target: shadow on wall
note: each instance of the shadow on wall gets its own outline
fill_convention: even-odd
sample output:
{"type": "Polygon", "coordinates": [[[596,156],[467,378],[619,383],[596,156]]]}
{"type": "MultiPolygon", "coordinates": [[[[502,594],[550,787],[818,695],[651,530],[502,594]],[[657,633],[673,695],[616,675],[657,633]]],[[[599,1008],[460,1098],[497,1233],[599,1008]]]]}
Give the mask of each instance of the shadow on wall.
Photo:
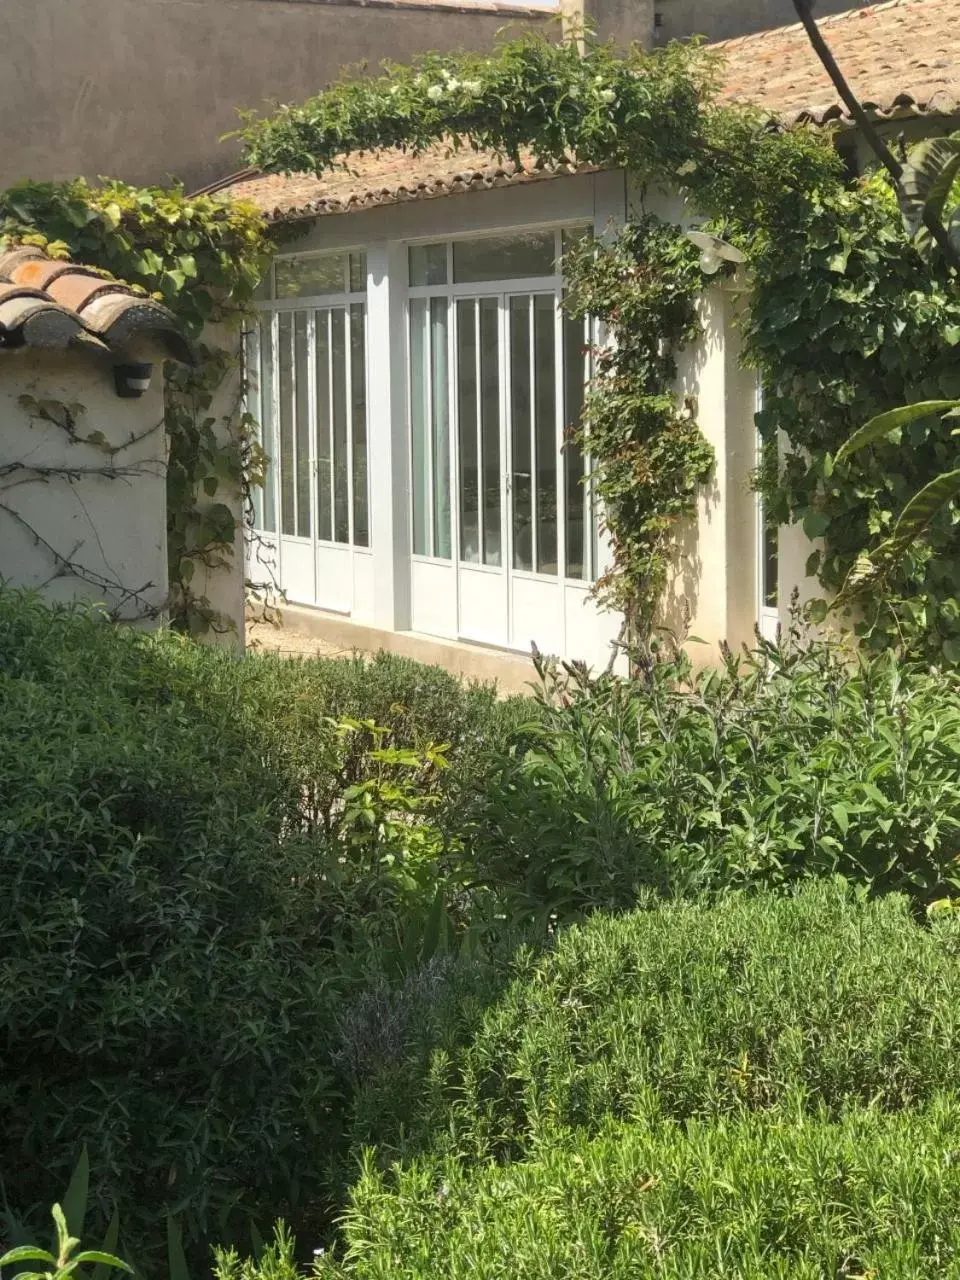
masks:
{"type": "MultiPolygon", "coordinates": [[[[719,40],[795,23],[798,19],[792,0],[657,0],[656,15],[656,35],[658,45],[699,33],[711,40],[719,40]]],[[[883,0],[818,0],[815,13],[818,18],[868,6],[883,0]]]]}

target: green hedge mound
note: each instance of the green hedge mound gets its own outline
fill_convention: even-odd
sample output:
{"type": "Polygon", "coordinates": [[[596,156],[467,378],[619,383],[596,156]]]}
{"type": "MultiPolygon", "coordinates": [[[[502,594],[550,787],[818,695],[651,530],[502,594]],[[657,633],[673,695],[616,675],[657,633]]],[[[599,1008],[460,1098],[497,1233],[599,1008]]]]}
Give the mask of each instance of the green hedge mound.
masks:
{"type": "Polygon", "coordinates": [[[427,1151],[475,1160],[524,1158],[567,1129],[596,1133],[609,1121],[677,1121],[780,1108],[839,1113],[852,1103],[893,1110],[909,1108],[955,1086],[960,1039],[960,933],[953,917],[933,928],[919,927],[903,897],[870,900],[836,881],[809,885],[792,895],[729,895],[713,905],[663,905],[617,917],[601,917],[562,932],[551,952],[516,960],[514,982],[482,1012],[475,1003],[453,1002],[418,1052],[373,1075],[359,1090],[355,1114],[354,1145],[375,1144],[381,1163],[427,1151]]]}
{"type": "Polygon", "coordinates": [[[358,1183],[343,1230],[348,1262],[331,1261],[319,1269],[325,1280],[759,1280],[837,1280],[867,1277],[923,1280],[960,1275],[960,1103],[939,1099],[920,1112],[889,1114],[872,1108],[832,1122],[822,1117],[746,1115],[676,1128],[668,1125],[611,1127],[595,1138],[574,1137],[538,1150],[527,1162],[468,1171],[460,1162],[425,1159],[387,1178],[369,1165],[358,1183]]]}

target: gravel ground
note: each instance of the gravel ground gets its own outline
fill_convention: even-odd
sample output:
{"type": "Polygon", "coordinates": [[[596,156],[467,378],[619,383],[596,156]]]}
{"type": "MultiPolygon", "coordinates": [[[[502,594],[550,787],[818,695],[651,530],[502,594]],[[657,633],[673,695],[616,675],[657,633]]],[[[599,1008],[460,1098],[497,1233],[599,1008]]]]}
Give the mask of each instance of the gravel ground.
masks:
{"type": "Polygon", "coordinates": [[[335,645],[317,637],[285,627],[279,628],[260,622],[248,622],[246,633],[247,651],[275,652],[288,657],[327,657],[350,656],[353,651],[335,645]]]}

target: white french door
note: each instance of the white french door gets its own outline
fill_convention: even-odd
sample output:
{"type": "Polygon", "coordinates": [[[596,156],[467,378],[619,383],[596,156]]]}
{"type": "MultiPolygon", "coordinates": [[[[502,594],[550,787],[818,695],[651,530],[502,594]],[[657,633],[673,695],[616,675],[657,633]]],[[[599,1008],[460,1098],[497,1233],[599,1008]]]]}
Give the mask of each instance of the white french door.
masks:
{"type": "Polygon", "coordinates": [[[411,575],[413,629],[528,652],[532,641],[548,653],[582,655],[592,643],[593,616],[587,604],[596,559],[593,512],[585,457],[569,437],[579,422],[588,372],[587,327],[562,312],[561,248],[571,229],[558,229],[410,247],[409,335],[412,544],[411,575]]]}
{"type": "Polygon", "coordinates": [[[372,585],[367,469],[366,268],[362,252],[278,257],[265,285],[268,296],[260,305],[259,323],[246,333],[245,368],[248,407],[259,424],[260,442],[268,459],[264,488],[255,501],[254,520],[260,550],[269,549],[274,580],[289,600],[347,614],[362,611],[372,585]]]}
{"type": "Polygon", "coordinates": [[[458,508],[458,568],[459,634],[465,639],[527,649],[532,639],[544,644],[556,639],[562,624],[558,552],[565,500],[562,483],[561,365],[557,358],[561,320],[553,290],[469,295],[456,298],[454,333],[455,411],[458,508]]]}

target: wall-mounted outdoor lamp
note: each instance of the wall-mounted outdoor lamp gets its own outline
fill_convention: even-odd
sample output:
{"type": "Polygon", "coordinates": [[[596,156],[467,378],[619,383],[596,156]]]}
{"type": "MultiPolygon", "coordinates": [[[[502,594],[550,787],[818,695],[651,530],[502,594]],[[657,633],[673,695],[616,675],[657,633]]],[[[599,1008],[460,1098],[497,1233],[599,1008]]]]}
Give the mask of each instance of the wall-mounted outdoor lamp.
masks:
{"type": "Polygon", "coordinates": [[[116,393],[118,397],[127,398],[139,398],[149,389],[153,367],[152,363],[144,362],[130,362],[114,365],[114,374],[116,393]]]}
{"type": "Polygon", "coordinates": [[[744,253],[719,237],[697,230],[687,230],[686,236],[701,252],[699,265],[705,275],[714,275],[719,271],[724,262],[743,263],[746,259],[744,253]]]}

